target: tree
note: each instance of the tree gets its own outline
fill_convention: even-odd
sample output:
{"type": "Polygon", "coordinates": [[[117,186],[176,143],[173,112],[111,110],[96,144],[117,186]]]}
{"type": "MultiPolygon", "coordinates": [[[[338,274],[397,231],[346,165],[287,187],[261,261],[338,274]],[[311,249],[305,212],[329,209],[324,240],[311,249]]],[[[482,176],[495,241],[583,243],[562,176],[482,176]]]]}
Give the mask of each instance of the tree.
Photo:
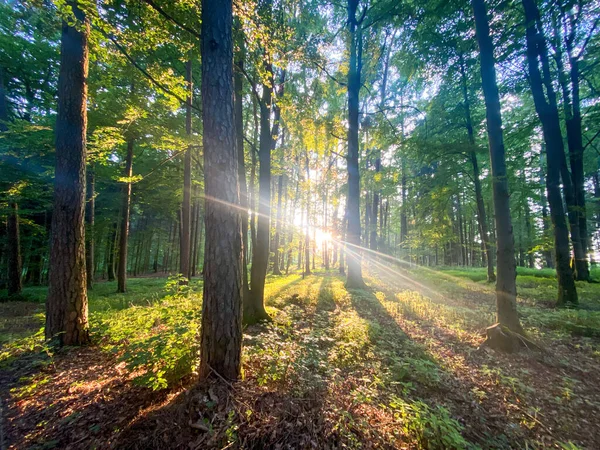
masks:
{"type": "Polygon", "coordinates": [[[233,54],[232,31],[233,14],[231,0],[220,1],[202,0],[202,41],[201,46],[202,68],[202,104],[205,192],[205,220],[206,234],[201,342],[200,376],[207,377],[213,370],[227,379],[236,379],[240,376],[242,332],[242,245],[240,213],[237,206],[239,202],[237,154],[233,97],[233,54]]]}
{"type": "Polygon", "coordinates": [[[347,88],[348,96],[348,149],[347,162],[348,180],[347,211],[347,233],[346,237],[350,247],[346,256],[348,269],[346,283],[347,288],[362,288],[365,284],[362,277],[361,258],[359,249],[361,240],[360,207],[359,141],[358,135],[359,129],[359,93],[361,85],[362,53],[362,20],[358,21],[356,16],[359,0],[348,0],[349,53],[350,53],[347,88]]]}
{"type": "Polygon", "coordinates": [[[8,296],[15,296],[21,294],[22,288],[22,263],[20,238],[19,221],[18,204],[14,201],[9,204],[10,211],[7,223],[8,249],[8,296]]]}
{"type": "MultiPolygon", "coordinates": [[[[574,204],[571,181],[568,173],[555,93],[549,74],[549,68],[546,41],[539,26],[539,12],[534,0],[523,0],[526,24],[527,61],[529,70],[529,79],[536,110],[542,126],[547,158],[546,186],[551,218],[554,230],[554,235],[556,266],[558,282],[558,305],[577,304],[578,300],[573,271],[570,264],[570,255],[568,229],[565,217],[560,187],[561,177],[567,199],[567,205],[574,204]],[[542,64],[542,73],[538,66],[542,64]]],[[[582,247],[579,239],[577,213],[570,210],[569,217],[571,228],[572,240],[576,259],[581,259],[582,247]]]]}
{"type": "Polygon", "coordinates": [[[122,293],[126,292],[127,288],[127,271],[128,243],[130,223],[131,196],[132,190],[133,160],[135,139],[133,135],[129,135],[127,139],[127,150],[124,173],[124,185],[122,189],[122,197],[121,216],[119,240],[119,255],[117,273],[117,292],[122,293]]]}
{"type": "Polygon", "coordinates": [[[88,303],[86,287],[85,240],[84,213],[85,209],[86,137],[87,116],[86,107],[87,91],[89,20],[76,4],[71,4],[74,17],[77,21],[76,26],[63,23],[62,29],[60,70],[58,88],[58,113],[56,127],[56,161],[51,239],[49,288],[46,303],[46,322],[45,333],[46,339],[56,339],[61,345],[80,345],[89,342],[88,317],[88,303]]]}
{"type": "Polygon", "coordinates": [[[476,30],[476,35],[480,51],[481,76],[486,108],[487,129],[490,157],[492,168],[492,181],[497,240],[497,272],[496,291],[497,319],[499,323],[518,333],[523,333],[517,313],[516,300],[516,266],[514,252],[514,242],[509,199],[509,194],[502,127],[501,107],[496,78],[494,48],[490,33],[486,6],[483,0],[472,0],[476,30]]]}
{"type": "MultiPolygon", "coordinates": [[[[191,238],[191,205],[192,161],[192,147],[190,143],[185,151],[184,162],[183,197],[181,212],[182,221],[181,228],[180,251],[180,272],[187,282],[190,277],[190,260],[191,238]]],[[[192,130],[192,62],[190,58],[186,65],[186,81],[188,84],[189,95],[186,99],[186,135],[191,138],[192,130]]]]}

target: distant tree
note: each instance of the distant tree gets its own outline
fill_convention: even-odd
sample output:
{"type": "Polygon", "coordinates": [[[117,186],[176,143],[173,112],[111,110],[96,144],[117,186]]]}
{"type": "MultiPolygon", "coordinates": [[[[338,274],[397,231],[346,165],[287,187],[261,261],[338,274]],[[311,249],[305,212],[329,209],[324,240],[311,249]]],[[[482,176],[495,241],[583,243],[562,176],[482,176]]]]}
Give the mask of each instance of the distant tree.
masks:
{"type": "Polygon", "coordinates": [[[205,377],[210,376],[212,369],[227,379],[236,379],[240,376],[242,331],[242,243],[238,188],[238,160],[234,111],[232,21],[233,23],[232,0],[215,1],[202,0],[202,35],[201,46],[202,68],[202,104],[205,192],[206,197],[205,210],[206,235],[201,342],[200,376],[205,377]]]}
{"type": "Polygon", "coordinates": [[[8,296],[14,296],[20,294],[22,290],[22,263],[20,238],[19,221],[18,204],[15,202],[11,202],[9,206],[10,210],[7,222],[8,250],[8,296]]]}
{"type": "Polygon", "coordinates": [[[86,287],[85,242],[85,226],[84,222],[86,179],[86,139],[87,117],[86,105],[87,95],[89,20],[75,3],[70,3],[76,24],[62,23],[61,58],[58,88],[58,114],[56,124],[56,161],[50,259],[49,289],[46,304],[46,321],[45,334],[47,339],[56,339],[61,345],[79,345],[89,342],[88,317],[88,303],[86,287]]]}

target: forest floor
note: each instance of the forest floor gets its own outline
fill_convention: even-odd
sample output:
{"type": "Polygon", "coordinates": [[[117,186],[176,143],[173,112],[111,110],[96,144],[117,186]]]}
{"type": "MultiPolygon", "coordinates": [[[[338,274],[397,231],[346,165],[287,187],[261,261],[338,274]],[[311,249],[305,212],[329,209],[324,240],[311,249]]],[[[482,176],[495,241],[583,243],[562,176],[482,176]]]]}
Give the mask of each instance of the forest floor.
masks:
{"type": "Polygon", "coordinates": [[[582,307],[577,310],[557,310],[552,307],[557,283],[551,271],[521,270],[518,277],[519,309],[527,334],[549,352],[506,355],[481,347],[484,328],[494,322],[494,288],[485,282],[484,269],[400,269],[375,261],[365,268],[368,290],[346,290],[336,271],[318,271],[306,278],[297,273],[268,279],[266,291],[272,323],[244,329],[243,380],[234,384],[219,379],[198,384],[194,372],[197,361],[201,284],[195,281],[189,289],[179,290],[175,281],[164,278],[132,278],[127,295],[114,294],[114,283],[97,283],[90,295],[90,321],[94,344],[83,348],[65,348],[56,352],[43,347],[42,334],[44,288],[27,288],[22,302],[0,303],[0,370],[1,410],[0,447],[12,449],[173,448],[192,449],[215,448],[440,448],[600,448],[600,284],[578,284],[582,307]]]}

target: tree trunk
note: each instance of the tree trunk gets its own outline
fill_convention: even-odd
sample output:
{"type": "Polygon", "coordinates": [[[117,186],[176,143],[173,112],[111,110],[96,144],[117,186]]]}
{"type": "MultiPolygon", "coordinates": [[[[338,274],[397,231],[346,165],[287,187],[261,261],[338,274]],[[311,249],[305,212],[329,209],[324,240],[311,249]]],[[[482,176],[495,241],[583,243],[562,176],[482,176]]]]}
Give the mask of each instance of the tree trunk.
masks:
{"type": "Polygon", "coordinates": [[[473,179],[475,191],[477,210],[477,218],[478,222],[487,264],[487,281],[491,283],[496,281],[496,277],[494,271],[493,258],[492,258],[487,226],[487,220],[480,178],[480,174],[477,157],[475,150],[475,139],[468,92],[468,87],[464,57],[462,51],[459,54],[463,95],[463,99],[465,107],[465,118],[468,137],[471,147],[469,151],[469,157],[473,170],[473,179]]]}
{"type": "Polygon", "coordinates": [[[202,108],[205,188],[205,216],[206,236],[201,336],[201,359],[199,371],[201,377],[206,379],[213,371],[225,378],[234,380],[239,377],[241,365],[242,323],[242,248],[241,223],[239,210],[238,164],[234,110],[232,21],[233,23],[232,0],[218,1],[202,0],[202,38],[201,46],[202,68],[202,108]]]}
{"type": "MultiPolygon", "coordinates": [[[[569,198],[570,180],[563,171],[566,167],[566,160],[554,89],[548,75],[547,52],[545,39],[536,26],[539,16],[539,12],[533,0],[522,0],[526,22],[527,57],[529,72],[529,78],[535,105],[542,127],[547,157],[547,171],[546,182],[551,219],[554,227],[556,262],[558,285],[558,298],[556,303],[560,306],[579,303],[572,269],[570,265],[569,236],[563,206],[563,200],[560,189],[561,173],[566,196],[569,198]],[[539,67],[539,60],[541,60],[546,80],[542,78],[539,67]]],[[[572,240],[574,247],[579,240],[576,235],[577,221],[572,212],[570,216],[572,240]],[[571,220],[574,216],[576,221],[571,220]]],[[[582,251],[575,249],[576,256],[582,251]]]]}
{"type": "MultiPolygon", "coordinates": [[[[191,211],[192,157],[192,147],[190,142],[186,150],[184,160],[183,192],[182,211],[182,219],[180,245],[180,273],[184,279],[182,283],[186,285],[191,276],[190,269],[191,239],[191,222],[192,218],[191,211]]],[[[186,65],[186,80],[188,92],[186,100],[186,134],[189,140],[192,135],[192,97],[193,93],[192,82],[192,62],[190,58],[186,65]]]]}
{"type": "Polygon", "coordinates": [[[472,0],[476,29],[476,35],[480,51],[481,76],[486,108],[487,129],[492,173],[492,180],[496,227],[497,231],[497,278],[496,287],[497,321],[518,334],[523,332],[517,312],[516,299],[516,268],[515,264],[513,231],[511,219],[508,185],[503,138],[500,100],[496,78],[493,42],[490,35],[486,6],[484,0],[472,0]]]}
{"type": "Polygon", "coordinates": [[[10,210],[7,221],[8,249],[8,293],[9,297],[21,294],[22,290],[22,265],[20,235],[20,229],[18,207],[17,203],[13,201],[9,203],[10,210]]]}
{"type": "Polygon", "coordinates": [[[87,196],[85,215],[85,220],[87,225],[86,234],[86,259],[87,281],[87,288],[92,290],[94,279],[94,267],[95,235],[94,229],[95,215],[95,172],[92,166],[88,172],[86,195],[87,196]]]}
{"type": "Polygon", "coordinates": [[[238,51],[235,55],[234,86],[234,99],[236,134],[236,143],[238,163],[238,179],[240,191],[241,221],[242,242],[243,256],[242,261],[243,303],[246,304],[249,300],[250,293],[248,267],[249,255],[248,228],[248,209],[249,205],[245,163],[244,140],[243,101],[243,75],[245,55],[245,43],[242,25],[239,19],[236,19],[236,38],[238,51]]]}
{"type": "Polygon", "coordinates": [[[130,136],[127,140],[127,150],[126,163],[124,175],[126,179],[122,194],[121,223],[119,245],[119,257],[117,273],[117,292],[122,293],[126,293],[127,273],[128,235],[129,237],[130,215],[131,200],[132,182],[131,184],[134,143],[134,138],[130,136]]]}
{"type": "Polygon", "coordinates": [[[305,268],[303,274],[306,276],[311,274],[310,263],[310,193],[310,177],[309,164],[308,153],[306,153],[305,166],[306,174],[307,178],[306,201],[306,222],[305,235],[304,252],[305,268]]]}
{"type": "Polygon", "coordinates": [[[56,339],[60,345],[80,345],[89,342],[88,311],[85,252],[85,225],[84,221],[86,177],[86,138],[87,116],[86,108],[87,94],[89,21],[75,3],[69,3],[78,22],[76,27],[62,23],[61,58],[58,86],[58,113],[56,123],[56,162],[54,192],[54,205],[52,217],[52,234],[50,248],[50,268],[48,295],[46,302],[46,322],[45,333],[46,339],[56,339]]]}
{"type": "Polygon", "coordinates": [[[357,21],[356,16],[359,0],[348,0],[348,25],[350,34],[349,47],[348,96],[348,150],[347,161],[348,183],[347,208],[347,240],[350,247],[347,257],[348,271],[346,282],[346,288],[361,288],[365,286],[362,275],[360,245],[361,247],[360,200],[359,146],[359,93],[361,84],[362,54],[362,36],[361,25],[357,21]]]}
{"type": "Polygon", "coordinates": [[[281,225],[282,217],[282,207],[283,185],[283,180],[284,176],[282,173],[278,178],[278,198],[277,202],[276,223],[276,227],[274,241],[274,254],[273,275],[281,275],[280,264],[280,252],[279,248],[280,242],[281,225]]]}
{"type": "MultiPolygon", "coordinates": [[[[251,272],[251,288],[248,300],[244,305],[244,320],[247,324],[263,320],[268,320],[268,316],[264,307],[264,287],[269,258],[271,199],[271,161],[272,139],[270,120],[272,96],[272,88],[265,83],[263,90],[260,105],[260,132],[259,155],[259,198],[256,234],[256,241],[253,250],[251,272]]],[[[266,64],[266,68],[272,82],[272,68],[270,64],[266,64]]]]}
{"type": "Polygon", "coordinates": [[[108,281],[114,281],[115,277],[115,265],[114,263],[115,249],[117,241],[117,229],[118,225],[116,221],[112,224],[112,228],[108,237],[107,248],[107,255],[106,259],[107,269],[107,275],[108,281]]]}

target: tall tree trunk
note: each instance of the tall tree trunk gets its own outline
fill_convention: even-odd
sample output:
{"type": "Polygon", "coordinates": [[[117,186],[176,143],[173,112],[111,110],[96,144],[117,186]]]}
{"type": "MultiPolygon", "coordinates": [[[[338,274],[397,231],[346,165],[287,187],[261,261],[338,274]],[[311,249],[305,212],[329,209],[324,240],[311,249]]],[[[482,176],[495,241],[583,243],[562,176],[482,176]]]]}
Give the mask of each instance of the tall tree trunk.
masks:
{"type": "Polygon", "coordinates": [[[348,24],[350,37],[349,42],[349,60],[348,83],[347,89],[348,93],[348,150],[347,161],[348,183],[347,208],[347,241],[351,247],[347,255],[348,270],[346,284],[347,288],[363,288],[365,284],[362,277],[361,258],[360,189],[359,156],[359,93],[361,84],[362,54],[362,37],[361,24],[357,22],[356,16],[359,0],[348,0],[348,24]]]}
{"type": "Polygon", "coordinates": [[[248,229],[248,209],[249,205],[245,163],[244,140],[243,101],[243,75],[245,55],[245,44],[242,24],[238,17],[236,18],[235,26],[237,46],[237,52],[235,56],[234,85],[234,99],[236,134],[236,143],[238,162],[238,178],[240,191],[241,223],[243,256],[242,261],[243,303],[246,304],[249,300],[250,291],[248,270],[249,254],[248,229]]]}
{"type": "Polygon", "coordinates": [[[276,227],[274,241],[274,254],[273,275],[281,275],[280,264],[280,252],[279,248],[280,242],[281,225],[282,217],[282,200],[283,192],[284,176],[282,173],[278,178],[278,198],[277,202],[276,223],[276,227]]]}
{"type": "Polygon", "coordinates": [[[132,181],[131,183],[134,144],[135,140],[132,136],[127,139],[127,148],[126,163],[124,175],[126,180],[122,193],[121,222],[119,244],[119,258],[117,272],[117,292],[122,293],[126,293],[127,275],[128,236],[129,238],[130,216],[132,181]]]}
{"type": "Polygon", "coordinates": [[[208,377],[213,371],[225,378],[234,380],[239,377],[241,365],[242,323],[242,242],[240,212],[235,206],[239,204],[238,163],[234,109],[232,21],[233,23],[232,0],[218,1],[202,0],[202,41],[201,46],[202,68],[202,104],[205,192],[206,197],[205,212],[206,240],[201,335],[201,359],[199,373],[202,378],[208,377]]]}
{"type": "MultiPolygon", "coordinates": [[[[186,150],[184,159],[183,192],[182,211],[181,215],[182,219],[180,245],[180,273],[184,279],[182,283],[187,284],[190,277],[191,231],[191,214],[192,154],[192,146],[190,142],[186,150]]],[[[186,79],[188,94],[186,100],[186,134],[189,140],[192,135],[192,97],[193,93],[192,82],[192,61],[190,58],[186,65],[186,79]]]]}
{"type": "Polygon", "coordinates": [[[115,277],[115,265],[114,263],[115,249],[117,241],[117,231],[118,225],[116,221],[112,225],[111,230],[108,237],[107,248],[107,255],[106,259],[107,269],[107,275],[108,281],[114,281],[115,277]]]}
{"type": "MultiPolygon", "coordinates": [[[[373,193],[373,202],[371,212],[371,224],[370,247],[371,250],[377,251],[378,247],[377,227],[378,223],[378,212],[380,201],[380,194],[377,188],[373,193]]],[[[375,162],[375,170],[376,174],[380,172],[381,168],[381,159],[378,157],[375,162]]],[[[380,182],[376,180],[376,184],[380,182]]]]}
{"type": "MultiPolygon", "coordinates": [[[[259,155],[259,199],[255,246],[253,250],[251,272],[251,288],[248,300],[244,305],[244,322],[249,323],[270,319],[264,307],[264,287],[269,258],[271,199],[271,161],[272,139],[270,120],[272,97],[272,89],[268,84],[264,84],[260,105],[260,132],[259,155]]],[[[266,63],[266,69],[270,76],[271,83],[273,81],[271,64],[266,63]]]]}
{"type": "Polygon", "coordinates": [[[92,289],[94,280],[94,267],[95,235],[94,229],[95,215],[95,171],[93,165],[88,171],[86,195],[87,199],[86,203],[85,220],[87,225],[86,236],[86,254],[87,286],[88,289],[92,289]]]}
{"type": "Polygon", "coordinates": [[[487,265],[487,281],[491,283],[496,281],[496,276],[494,272],[493,258],[492,258],[487,226],[487,220],[481,185],[479,168],[475,146],[475,138],[470,106],[470,100],[468,94],[468,86],[464,56],[461,51],[459,55],[464,107],[465,111],[465,119],[468,137],[471,148],[469,150],[469,157],[472,167],[477,209],[477,218],[487,265]]]}
{"type": "Polygon", "coordinates": [[[8,260],[8,296],[15,296],[21,294],[22,290],[22,265],[20,235],[20,229],[18,207],[17,202],[11,201],[9,205],[10,209],[7,222],[8,260]]]}
{"type": "MultiPolygon", "coordinates": [[[[566,161],[554,89],[549,78],[549,68],[547,58],[547,51],[545,39],[537,25],[539,17],[539,12],[534,0],[522,0],[526,22],[527,57],[529,72],[529,79],[536,110],[541,122],[547,156],[547,172],[546,181],[550,213],[554,229],[556,261],[558,284],[558,297],[557,302],[559,306],[579,303],[572,269],[570,265],[569,236],[563,206],[563,201],[560,189],[561,173],[567,204],[573,203],[569,201],[571,184],[568,173],[565,177],[566,161]],[[544,79],[539,68],[539,62],[543,63],[544,79]]],[[[579,239],[577,235],[577,217],[572,210],[570,216],[572,241],[575,248],[576,260],[581,251],[581,247],[577,250],[579,239]]]]}
{"type": "Polygon", "coordinates": [[[305,234],[304,253],[305,267],[303,275],[311,275],[310,262],[310,194],[311,196],[310,187],[310,176],[309,163],[308,152],[306,149],[305,168],[307,180],[306,199],[306,223],[305,234]]]}
{"type": "Polygon", "coordinates": [[[89,21],[74,1],[69,3],[78,22],[77,27],[62,23],[61,58],[58,87],[58,112],[56,124],[56,161],[50,259],[50,268],[48,295],[46,302],[46,322],[45,333],[46,339],[56,339],[60,345],[79,345],[89,342],[88,305],[86,279],[84,214],[85,210],[86,167],[87,89],[89,21]]]}
{"type": "Polygon", "coordinates": [[[472,0],[476,29],[476,35],[480,51],[481,77],[486,109],[487,132],[488,136],[492,175],[493,194],[497,235],[497,278],[496,287],[497,319],[501,324],[518,333],[523,333],[517,312],[516,299],[516,273],[513,231],[510,210],[510,204],[503,137],[500,101],[496,77],[493,42],[490,35],[486,6],[484,0],[472,0]]]}

